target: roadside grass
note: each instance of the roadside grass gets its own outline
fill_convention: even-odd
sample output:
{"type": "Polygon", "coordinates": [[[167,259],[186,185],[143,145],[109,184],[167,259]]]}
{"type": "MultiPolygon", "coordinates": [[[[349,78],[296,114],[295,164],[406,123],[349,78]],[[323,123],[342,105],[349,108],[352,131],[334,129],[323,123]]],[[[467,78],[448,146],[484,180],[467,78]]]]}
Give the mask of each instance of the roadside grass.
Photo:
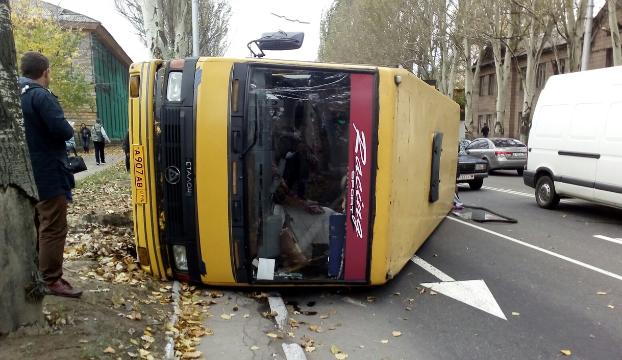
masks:
{"type": "Polygon", "coordinates": [[[103,186],[107,184],[115,183],[121,181],[127,181],[130,179],[129,174],[125,171],[125,167],[124,162],[120,161],[101,171],[97,172],[82,179],[76,181],[76,189],[92,189],[97,188],[103,186]]]}

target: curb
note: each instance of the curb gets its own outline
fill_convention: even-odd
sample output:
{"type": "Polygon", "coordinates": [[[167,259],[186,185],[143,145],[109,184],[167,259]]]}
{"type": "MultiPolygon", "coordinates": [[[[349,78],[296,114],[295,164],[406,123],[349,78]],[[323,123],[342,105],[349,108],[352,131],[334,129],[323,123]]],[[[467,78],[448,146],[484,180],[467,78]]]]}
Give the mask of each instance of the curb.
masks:
{"type": "MultiPolygon", "coordinates": [[[[169,324],[173,327],[177,326],[178,318],[179,313],[180,315],[179,296],[180,284],[176,279],[173,283],[172,291],[172,300],[173,314],[169,320],[168,324],[169,324]]],[[[169,335],[167,334],[166,338],[165,353],[164,358],[167,360],[175,360],[175,333],[169,335]]]]}

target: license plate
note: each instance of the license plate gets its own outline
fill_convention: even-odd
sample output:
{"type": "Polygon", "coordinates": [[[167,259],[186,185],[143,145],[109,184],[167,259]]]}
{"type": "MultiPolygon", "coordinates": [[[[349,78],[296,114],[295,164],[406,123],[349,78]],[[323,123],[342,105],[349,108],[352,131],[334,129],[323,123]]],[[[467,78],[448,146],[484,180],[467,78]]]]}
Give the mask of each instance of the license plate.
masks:
{"type": "Polygon", "coordinates": [[[457,180],[473,180],[475,178],[474,174],[460,174],[457,180]]]}
{"type": "Polygon", "coordinates": [[[524,157],[527,155],[524,153],[513,153],[513,156],[516,157],[524,157]]]}
{"type": "Polygon", "coordinates": [[[145,204],[147,201],[145,186],[146,182],[145,174],[145,170],[144,145],[132,145],[133,166],[134,188],[134,202],[137,204],[145,204]]]}

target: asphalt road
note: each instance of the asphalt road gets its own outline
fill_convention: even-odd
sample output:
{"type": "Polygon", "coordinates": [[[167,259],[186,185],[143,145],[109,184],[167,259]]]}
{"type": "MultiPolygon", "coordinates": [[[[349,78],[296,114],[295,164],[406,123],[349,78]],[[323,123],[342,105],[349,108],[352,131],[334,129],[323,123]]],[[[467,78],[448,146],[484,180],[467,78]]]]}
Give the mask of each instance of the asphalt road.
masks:
{"type": "Polygon", "coordinates": [[[622,359],[622,244],[594,237],[622,238],[622,211],[575,200],[563,200],[557,211],[542,210],[536,205],[532,189],[526,187],[515,173],[498,173],[486,179],[482,190],[473,191],[461,186],[460,195],[465,204],[485,207],[518,220],[518,224],[478,223],[447,218],[416,255],[456,281],[483,280],[507,320],[498,317],[441,294],[423,290],[421,283],[440,282],[438,278],[414,263],[409,263],[398,276],[385,286],[369,289],[331,291],[317,290],[288,290],[280,292],[285,302],[296,302],[302,310],[318,312],[312,315],[294,314],[290,311],[290,317],[305,323],[281,339],[271,339],[264,334],[274,330],[274,322],[259,316],[267,307],[238,292],[228,292],[229,302],[215,306],[206,324],[216,332],[203,340],[201,348],[207,358],[284,359],[281,342],[300,342],[303,335],[315,341],[316,350],[306,354],[308,359],[331,359],[330,345],[336,345],[353,359],[622,359]],[[228,312],[233,302],[240,305],[239,315],[228,321],[218,318],[219,312],[228,312]],[[569,350],[571,354],[568,358],[559,350],[569,350]],[[402,335],[394,337],[392,331],[399,331],[402,335]]]}

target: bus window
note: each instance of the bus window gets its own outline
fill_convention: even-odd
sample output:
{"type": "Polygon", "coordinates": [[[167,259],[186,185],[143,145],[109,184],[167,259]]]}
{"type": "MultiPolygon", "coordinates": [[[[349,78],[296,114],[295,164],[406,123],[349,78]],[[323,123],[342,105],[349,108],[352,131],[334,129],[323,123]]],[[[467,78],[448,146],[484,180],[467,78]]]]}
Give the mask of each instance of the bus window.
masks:
{"type": "MultiPolygon", "coordinates": [[[[274,259],[274,268],[267,278],[260,271],[254,274],[256,280],[323,279],[328,278],[329,246],[344,246],[343,238],[329,243],[329,237],[345,236],[343,229],[328,230],[331,219],[345,216],[348,169],[348,155],[350,132],[350,96],[351,74],[345,72],[257,67],[252,69],[248,87],[247,124],[248,143],[253,144],[246,158],[248,195],[249,239],[250,259],[258,270],[261,261],[274,259]]],[[[333,251],[340,256],[329,260],[341,267],[341,251],[333,251]]],[[[338,271],[330,274],[337,279],[341,276],[338,271]]]]}

